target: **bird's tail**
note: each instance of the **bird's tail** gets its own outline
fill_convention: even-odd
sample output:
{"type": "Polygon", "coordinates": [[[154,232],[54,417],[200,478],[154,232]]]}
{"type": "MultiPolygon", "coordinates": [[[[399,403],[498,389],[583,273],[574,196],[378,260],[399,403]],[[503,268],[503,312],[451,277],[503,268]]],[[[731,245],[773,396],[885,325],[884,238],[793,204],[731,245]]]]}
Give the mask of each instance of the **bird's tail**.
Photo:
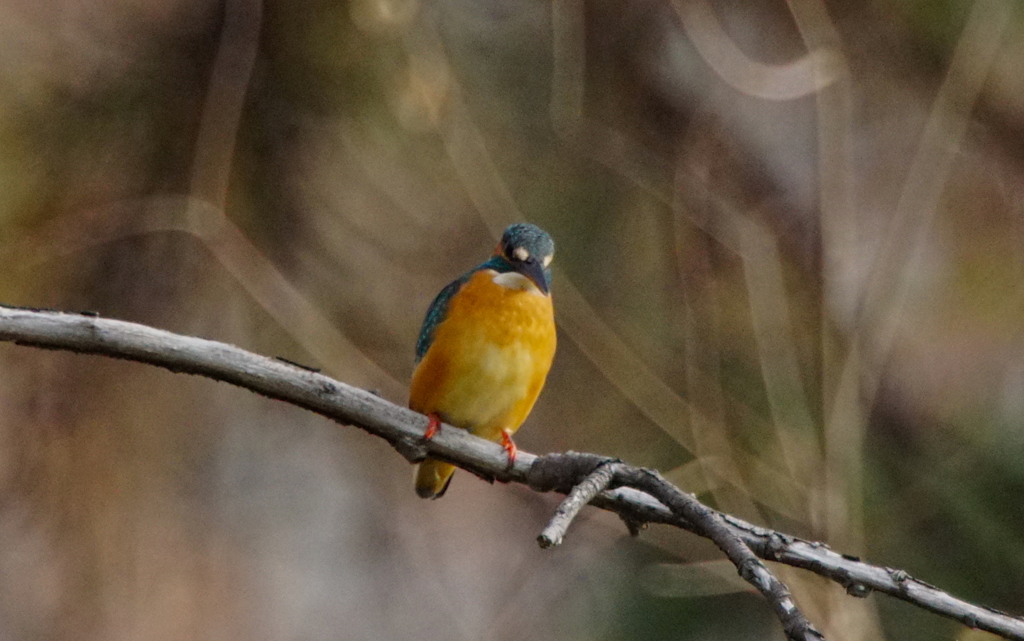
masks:
{"type": "Polygon", "coordinates": [[[435,459],[428,458],[419,464],[415,478],[415,492],[422,498],[440,498],[446,491],[456,468],[452,465],[435,459]]]}

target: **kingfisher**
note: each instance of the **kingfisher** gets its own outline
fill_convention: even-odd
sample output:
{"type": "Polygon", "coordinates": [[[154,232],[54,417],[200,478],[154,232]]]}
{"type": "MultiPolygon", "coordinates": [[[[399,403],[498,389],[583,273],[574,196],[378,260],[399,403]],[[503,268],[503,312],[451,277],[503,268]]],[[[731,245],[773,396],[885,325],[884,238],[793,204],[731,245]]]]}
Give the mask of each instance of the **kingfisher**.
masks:
{"type": "MultiPolygon", "coordinates": [[[[409,408],[428,416],[430,421],[424,439],[432,438],[443,422],[496,442],[501,442],[512,466],[518,450],[511,438],[530,413],[544,385],[556,351],[556,333],[550,287],[554,243],[550,236],[535,225],[520,223],[507,227],[492,256],[442,289],[427,311],[416,347],[416,365],[411,382],[409,408]]],[[[422,498],[439,498],[447,489],[456,467],[430,457],[419,464],[415,478],[415,491],[422,498]]]]}

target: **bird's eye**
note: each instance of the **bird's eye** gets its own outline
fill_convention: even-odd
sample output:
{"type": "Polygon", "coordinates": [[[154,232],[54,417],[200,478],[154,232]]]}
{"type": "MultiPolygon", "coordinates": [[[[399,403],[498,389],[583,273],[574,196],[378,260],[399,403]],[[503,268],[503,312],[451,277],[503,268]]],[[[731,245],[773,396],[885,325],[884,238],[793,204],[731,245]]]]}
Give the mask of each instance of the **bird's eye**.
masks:
{"type": "Polygon", "coordinates": [[[518,247],[513,250],[513,257],[517,260],[523,262],[529,259],[530,254],[528,250],[522,247],[518,247]]]}

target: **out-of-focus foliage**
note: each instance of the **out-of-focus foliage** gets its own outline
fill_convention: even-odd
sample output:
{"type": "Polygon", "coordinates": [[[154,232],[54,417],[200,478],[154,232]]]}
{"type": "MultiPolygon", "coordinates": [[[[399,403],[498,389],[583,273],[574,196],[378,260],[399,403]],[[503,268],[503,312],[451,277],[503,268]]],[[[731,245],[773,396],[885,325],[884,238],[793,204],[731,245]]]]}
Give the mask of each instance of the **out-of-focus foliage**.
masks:
{"type": "MultiPolygon", "coordinates": [[[[314,1],[96,0],[60,3],[1,0],[0,5],[0,303],[97,311],[304,362],[402,403],[422,313],[441,286],[485,257],[506,223],[533,220],[555,236],[560,349],[547,389],[517,440],[525,450],[594,450],[655,468],[718,507],[915,574],[962,597],[1024,613],[1024,334],[1024,13],[1010,0],[756,0],[390,0],[314,1]]],[[[767,639],[781,636],[768,611],[703,540],[657,527],[632,540],[615,518],[587,510],[557,552],[540,551],[533,541],[558,498],[489,484],[460,473],[443,501],[419,502],[405,461],[368,436],[238,390],[133,364],[3,345],[0,359],[0,639],[767,639]]],[[[859,600],[806,573],[780,569],[809,616],[834,640],[967,638],[959,625],[882,597],[859,600]]]]}

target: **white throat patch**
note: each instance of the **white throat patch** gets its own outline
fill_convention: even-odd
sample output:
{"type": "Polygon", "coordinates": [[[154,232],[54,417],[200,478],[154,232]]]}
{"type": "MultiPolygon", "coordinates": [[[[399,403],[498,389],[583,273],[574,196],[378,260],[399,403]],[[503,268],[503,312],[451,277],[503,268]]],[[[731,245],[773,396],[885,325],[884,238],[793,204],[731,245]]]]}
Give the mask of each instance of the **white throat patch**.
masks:
{"type": "Polygon", "coordinates": [[[507,272],[503,273],[497,273],[493,278],[493,282],[506,288],[510,289],[526,291],[542,295],[540,290],[530,279],[523,275],[516,272],[507,272]]]}

